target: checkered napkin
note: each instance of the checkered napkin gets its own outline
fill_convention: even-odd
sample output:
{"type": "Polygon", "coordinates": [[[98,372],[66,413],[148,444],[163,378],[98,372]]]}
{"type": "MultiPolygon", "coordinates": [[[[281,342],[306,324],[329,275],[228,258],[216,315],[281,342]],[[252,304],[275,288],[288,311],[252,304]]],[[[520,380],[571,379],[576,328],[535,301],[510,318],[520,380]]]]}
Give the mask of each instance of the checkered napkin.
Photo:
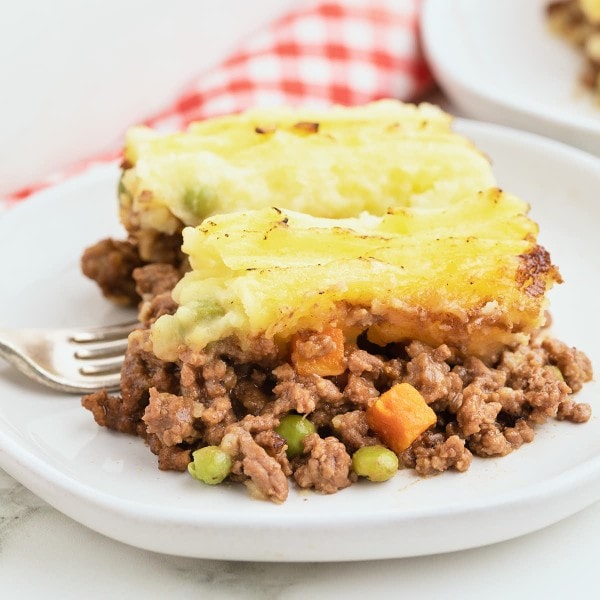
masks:
{"type": "MultiPolygon", "coordinates": [[[[386,97],[393,97],[403,100],[417,99],[430,86],[431,78],[419,47],[418,20],[421,0],[322,0],[315,2],[305,2],[252,37],[228,58],[208,72],[202,74],[169,105],[159,113],[143,120],[145,124],[163,131],[181,130],[191,121],[239,111],[255,106],[307,105],[322,106],[334,104],[355,105],[386,97]]],[[[80,162],[16,192],[3,200],[5,208],[41,189],[63,181],[98,164],[118,159],[121,150],[116,149],[110,153],[80,162]]]]}

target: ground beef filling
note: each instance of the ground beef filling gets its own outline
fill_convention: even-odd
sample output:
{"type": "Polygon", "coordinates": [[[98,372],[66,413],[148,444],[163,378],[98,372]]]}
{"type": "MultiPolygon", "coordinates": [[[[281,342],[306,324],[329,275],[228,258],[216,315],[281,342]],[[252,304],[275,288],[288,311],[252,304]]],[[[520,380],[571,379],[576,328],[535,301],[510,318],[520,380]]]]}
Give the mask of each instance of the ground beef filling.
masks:
{"type": "Polygon", "coordinates": [[[168,235],[152,232],[152,236],[132,236],[126,241],[116,240],[108,238],[100,241],[86,249],[81,258],[81,266],[83,274],[97,283],[105,297],[119,305],[137,305],[141,300],[148,301],[161,291],[169,291],[181,277],[188,267],[187,261],[181,250],[181,234],[168,235]],[[143,274],[149,268],[151,275],[143,274]],[[173,281],[174,272],[177,278],[173,281]]]}
{"type": "MultiPolygon", "coordinates": [[[[215,345],[209,353],[187,353],[176,363],[160,361],[152,354],[148,328],[132,332],[122,374],[121,397],[99,392],[84,397],[82,402],[101,426],[141,436],[158,459],[159,469],[185,471],[193,450],[208,445],[220,445],[233,457],[232,480],[243,482],[253,496],[280,502],[286,500],[291,479],[297,486],[331,494],[350,485],[356,478],[351,465],[351,454],[361,447],[382,443],[366,422],[366,410],[377,397],[399,382],[413,385],[437,415],[437,423],[418,437],[399,457],[401,467],[415,469],[419,475],[428,476],[448,470],[466,471],[474,455],[482,457],[503,456],[533,440],[535,427],[552,418],[580,423],[590,419],[590,405],[576,402],[571,395],[593,376],[590,361],[583,353],[541,333],[528,345],[505,351],[493,365],[472,357],[465,358],[446,345],[433,348],[417,342],[380,348],[358,342],[345,348],[346,372],[329,377],[299,375],[292,362],[282,358],[270,344],[257,345],[265,351],[245,354],[229,340],[215,345]],[[288,461],[285,442],[275,431],[281,418],[291,413],[306,415],[318,430],[304,439],[304,454],[288,461]]],[[[166,293],[137,273],[139,294],[151,303],[166,293]]],[[[298,345],[296,350],[314,357],[319,335],[308,343],[298,345]]],[[[169,270],[155,270],[157,276],[169,275],[169,270]]]]}
{"type": "Polygon", "coordinates": [[[133,270],[144,265],[135,246],[128,241],[116,241],[112,239],[104,239],[86,249],[81,257],[81,267],[84,274],[98,284],[104,296],[116,303],[122,305],[134,304],[139,298],[135,290],[135,283],[132,277],[133,270]]]}

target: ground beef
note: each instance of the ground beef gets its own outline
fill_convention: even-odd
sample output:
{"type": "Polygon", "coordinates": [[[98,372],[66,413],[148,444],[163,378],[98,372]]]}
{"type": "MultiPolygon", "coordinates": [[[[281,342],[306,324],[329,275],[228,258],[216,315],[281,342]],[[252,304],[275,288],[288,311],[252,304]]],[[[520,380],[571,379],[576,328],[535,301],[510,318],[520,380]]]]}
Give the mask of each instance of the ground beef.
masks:
{"type": "Polygon", "coordinates": [[[171,291],[181,277],[181,273],[172,265],[163,263],[153,263],[134,269],[132,276],[135,282],[136,291],[142,300],[138,313],[138,317],[143,326],[148,327],[161,316],[165,314],[173,314],[177,308],[177,303],[172,299],[171,291]]]}
{"type": "Polygon", "coordinates": [[[138,316],[139,322],[145,327],[150,327],[157,319],[166,314],[174,314],[177,308],[177,303],[173,300],[171,292],[164,292],[142,303],[139,309],[138,316]]]}
{"type": "Polygon", "coordinates": [[[254,434],[272,430],[278,426],[280,421],[275,417],[268,414],[255,416],[253,415],[247,415],[239,421],[239,425],[249,432],[254,434]]]}
{"type": "Polygon", "coordinates": [[[515,390],[521,390],[523,394],[523,409],[529,421],[539,424],[544,423],[548,418],[556,416],[560,403],[564,401],[571,392],[569,386],[564,382],[564,378],[559,369],[553,367],[550,363],[550,356],[541,345],[533,347],[521,347],[513,352],[504,352],[498,369],[507,373],[507,385],[515,390]]]}
{"type": "Polygon", "coordinates": [[[140,300],[133,277],[133,271],[137,268],[142,266],[143,262],[138,253],[136,246],[126,241],[116,241],[112,239],[104,239],[85,250],[81,259],[81,268],[84,275],[97,282],[104,296],[116,303],[122,305],[136,305],[140,300]]]}
{"type": "Polygon", "coordinates": [[[294,353],[299,359],[312,359],[324,356],[328,354],[336,349],[336,343],[330,336],[316,332],[308,331],[297,336],[295,344],[294,353]]]}
{"type": "Polygon", "coordinates": [[[344,412],[347,408],[346,402],[343,394],[335,384],[328,379],[315,375],[309,379],[308,386],[314,393],[317,399],[315,408],[310,415],[310,419],[317,428],[321,428],[330,426],[332,418],[336,415],[344,412]]]}
{"type": "Polygon", "coordinates": [[[370,354],[364,350],[358,349],[351,352],[348,357],[348,368],[351,373],[361,376],[366,373],[372,375],[374,379],[381,374],[385,367],[384,361],[378,356],[370,354]]]}
{"type": "Polygon", "coordinates": [[[122,406],[122,401],[121,397],[109,395],[105,389],[86,395],[82,398],[82,405],[87,409],[91,411],[97,424],[123,433],[136,434],[137,432],[138,421],[136,417],[125,413],[121,410],[122,406]]]}
{"type": "Polygon", "coordinates": [[[146,441],[152,453],[156,455],[158,460],[158,469],[163,470],[186,471],[188,465],[191,460],[191,452],[189,448],[185,448],[178,446],[166,446],[160,440],[157,435],[148,433],[144,431],[142,435],[146,441]]]}
{"type": "MultiPolygon", "coordinates": [[[[219,446],[233,457],[231,480],[244,482],[253,496],[283,503],[288,494],[288,477],[292,477],[297,486],[329,494],[346,487],[357,478],[351,467],[351,454],[360,448],[383,443],[367,424],[366,411],[377,398],[398,383],[409,383],[419,390],[437,416],[437,423],[424,432],[399,457],[400,467],[414,469],[423,477],[449,470],[466,471],[475,455],[480,457],[503,456],[534,440],[535,427],[550,418],[581,423],[591,418],[590,405],[575,402],[571,392],[593,376],[589,360],[580,352],[548,337],[547,331],[533,337],[529,345],[505,351],[495,364],[487,364],[474,357],[462,357],[456,350],[444,345],[434,348],[419,342],[380,348],[364,342],[346,347],[346,371],[340,375],[325,377],[296,373],[294,362],[273,341],[259,338],[242,350],[230,338],[215,344],[208,353],[183,352],[176,363],[162,362],[152,354],[148,329],[132,332],[122,374],[122,397],[100,392],[83,397],[83,405],[92,412],[97,423],[115,430],[136,434],[146,440],[161,469],[185,470],[193,450],[208,445],[219,446]],[[318,432],[305,437],[303,455],[289,459],[286,453],[287,444],[275,429],[287,414],[306,415],[318,432]]],[[[175,280],[172,269],[155,267],[138,271],[139,292],[149,297],[169,284],[159,278],[175,280]]],[[[325,334],[305,335],[302,352],[311,356],[328,348],[325,334]]]]}
{"type": "Polygon", "coordinates": [[[468,441],[470,450],[477,455],[482,457],[491,456],[504,456],[512,451],[513,447],[503,434],[501,428],[495,423],[483,423],[478,432],[470,436],[468,441]]]}
{"type": "Polygon", "coordinates": [[[579,391],[585,382],[591,380],[592,376],[592,367],[590,359],[582,352],[574,348],[568,346],[564,342],[550,338],[542,341],[542,347],[547,352],[550,363],[558,368],[566,382],[573,392],[579,391]]]}
{"type": "Polygon", "coordinates": [[[525,400],[533,409],[530,415],[530,420],[534,419],[539,423],[543,423],[550,417],[555,417],[560,403],[567,398],[571,390],[562,379],[558,377],[552,369],[546,367],[534,371],[528,381],[528,386],[524,394],[525,400]]]}
{"type": "Polygon", "coordinates": [[[275,401],[265,408],[271,414],[278,415],[286,413],[292,410],[300,414],[308,414],[313,412],[317,405],[319,398],[317,391],[311,380],[297,375],[290,364],[285,364],[273,370],[273,375],[278,379],[278,383],[273,387],[273,393],[275,397],[275,401]]]}
{"type": "Polygon", "coordinates": [[[223,396],[228,394],[235,385],[236,381],[236,376],[233,369],[222,360],[218,358],[214,358],[205,364],[201,368],[204,385],[207,395],[212,398],[223,396]]]}
{"type": "Polygon", "coordinates": [[[443,345],[436,349],[430,349],[420,342],[413,342],[407,348],[407,352],[412,359],[406,364],[407,374],[404,380],[419,390],[428,404],[443,398],[452,398],[461,390],[462,384],[460,377],[451,371],[450,365],[445,362],[452,357],[452,353],[448,346],[443,345]]]}
{"type": "Polygon", "coordinates": [[[287,443],[285,439],[271,429],[256,432],[254,438],[257,444],[264,448],[268,455],[276,460],[279,464],[283,472],[287,477],[291,475],[292,471],[286,452],[287,443]]]}
{"type": "Polygon", "coordinates": [[[149,390],[154,387],[158,390],[178,394],[179,390],[178,375],[179,369],[177,365],[160,360],[153,354],[149,330],[135,330],[129,335],[128,348],[121,372],[121,394],[122,398],[121,411],[132,418],[140,419],[149,399],[149,390]]]}
{"type": "Polygon", "coordinates": [[[569,398],[560,403],[558,408],[557,415],[558,420],[566,420],[578,423],[583,423],[588,421],[591,416],[591,406],[586,403],[578,403],[569,398]]]}
{"type": "Polygon", "coordinates": [[[483,361],[476,357],[468,357],[463,362],[463,367],[464,371],[461,377],[464,386],[476,382],[479,388],[489,391],[495,390],[504,385],[505,385],[507,376],[506,372],[486,365],[483,361]]]}
{"type": "Polygon", "coordinates": [[[469,468],[472,460],[472,454],[465,446],[465,440],[456,435],[453,435],[444,440],[440,439],[438,443],[430,447],[424,445],[416,447],[414,451],[415,459],[415,469],[421,476],[427,476],[439,473],[450,469],[454,469],[460,472],[465,471],[469,468]]]}
{"type": "Polygon", "coordinates": [[[134,269],[132,273],[138,295],[144,300],[149,300],[158,295],[166,292],[170,292],[176,284],[181,278],[181,274],[173,265],[165,263],[153,263],[134,269]]]}
{"type": "Polygon", "coordinates": [[[130,334],[127,351],[121,372],[121,397],[111,396],[104,391],[82,397],[82,405],[91,411],[98,424],[126,433],[138,433],[139,426],[150,397],[150,389],[164,390],[175,394],[179,394],[178,370],[177,365],[159,360],[152,352],[148,330],[136,330],[130,334]]]}
{"type": "Polygon", "coordinates": [[[199,435],[194,426],[196,419],[202,415],[202,407],[189,398],[164,392],[158,392],[155,388],[151,388],[149,403],[142,418],[146,425],[146,431],[156,435],[162,444],[166,446],[171,446],[185,442],[190,443],[198,439],[199,435]]]}
{"type": "Polygon", "coordinates": [[[521,346],[513,351],[505,351],[502,356],[497,370],[506,374],[505,383],[514,389],[528,390],[530,380],[545,366],[547,357],[541,347],[537,346],[521,346]]]}
{"type": "Polygon", "coordinates": [[[372,401],[381,394],[371,379],[351,373],[348,377],[347,383],[344,388],[344,396],[351,404],[364,410],[372,403],[372,401]]]}
{"type": "Polygon", "coordinates": [[[226,452],[234,459],[233,472],[237,475],[243,477],[243,481],[252,496],[263,499],[268,499],[278,503],[284,502],[288,494],[288,483],[286,475],[277,459],[269,455],[265,449],[255,441],[250,433],[245,429],[236,424],[228,428],[220,446],[226,452]]]}
{"type": "Polygon", "coordinates": [[[490,392],[488,398],[489,401],[498,403],[501,407],[501,411],[506,415],[512,418],[523,416],[524,403],[524,394],[523,390],[517,390],[504,386],[496,390],[490,392]]]}
{"type": "Polygon", "coordinates": [[[467,437],[479,432],[484,424],[494,423],[502,407],[500,403],[486,401],[486,396],[476,384],[470,384],[463,392],[463,399],[460,407],[457,412],[457,422],[464,436],[467,437]]]}
{"type": "Polygon", "coordinates": [[[238,382],[232,392],[232,396],[241,407],[251,415],[257,415],[261,413],[270,401],[270,396],[263,390],[264,380],[255,381],[251,374],[247,379],[243,378],[238,378],[238,382]]]}
{"type": "MultiPolygon", "coordinates": [[[[120,305],[137,305],[142,298],[147,303],[155,296],[171,290],[175,284],[189,268],[188,262],[181,250],[181,231],[170,235],[151,230],[138,230],[134,228],[130,233],[128,240],[104,239],[85,250],[81,258],[81,268],[83,273],[98,284],[104,296],[120,305]]],[[[152,322],[146,318],[145,323],[152,322]]]]}
{"type": "Polygon", "coordinates": [[[202,407],[201,419],[206,426],[211,427],[222,423],[229,424],[236,422],[237,420],[232,408],[231,400],[228,396],[223,395],[221,396],[216,396],[210,399],[205,406],[202,407]]]}
{"type": "Polygon", "coordinates": [[[323,439],[315,433],[304,438],[304,449],[308,457],[305,463],[296,468],[294,472],[294,479],[301,488],[313,488],[321,492],[330,494],[351,485],[350,474],[351,458],[343,444],[336,438],[331,436],[323,439]]]}
{"type": "Polygon", "coordinates": [[[533,441],[535,435],[533,427],[524,419],[518,419],[516,422],[514,427],[506,427],[503,433],[506,439],[510,444],[513,449],[517,449],[524,443],[529,443],[533,441]]]}
{"type": "Polygon", "coordinates": [[[335,433],[350,451],[355,450],[365,446],[371,446],[379,443],[377,437],[370,432],[366,419],[366,412],[359,409],[345,413],[336,415],[330,420],[335,433]]]}

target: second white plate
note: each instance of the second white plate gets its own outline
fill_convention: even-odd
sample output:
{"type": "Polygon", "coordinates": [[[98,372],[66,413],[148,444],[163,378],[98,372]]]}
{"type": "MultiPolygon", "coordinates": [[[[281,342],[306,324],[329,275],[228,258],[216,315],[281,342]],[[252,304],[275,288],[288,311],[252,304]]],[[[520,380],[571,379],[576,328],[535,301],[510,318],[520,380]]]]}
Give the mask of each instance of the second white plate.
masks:
{"type": "Polygon", "coordinates": [[[577,81],[582,67],[582,59],[567,43],[550,32],[545,19],[545,7],[551,0],[425,0],[422,17],[422,29],[426,53],[436,79],[453,102],[468,116],[482,120],[499,123],[549,136],[600,156],[600,105],[589,91],[583,90],[577,81]]]}

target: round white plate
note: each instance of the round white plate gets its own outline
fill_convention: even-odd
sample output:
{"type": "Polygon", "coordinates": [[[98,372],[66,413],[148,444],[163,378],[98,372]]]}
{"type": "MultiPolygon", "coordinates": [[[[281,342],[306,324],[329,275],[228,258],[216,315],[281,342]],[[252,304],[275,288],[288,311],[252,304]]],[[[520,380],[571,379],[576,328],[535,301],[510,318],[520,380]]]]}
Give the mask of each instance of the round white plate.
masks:
{"type": "Polygon", "coordinates": [[[422,30],[426,54],[435,77],[444,91],[467,116],[531,131],[555,138],[600,156],[600,104],[578,82],[583,62],[581,57],[563,40],[554,35],[547,27],[544,10],[550,0],[426,0],[422,16],[422,30]]]}
{"type": "MultiPolygon", "coordinates": [[[[360,483],[331,496],[293,490],[284,506],[249,499],[242,485],[203,486],[185,474],[157,471],[155,458],[140,439],[98,428],[77,397],[54,393],[30,383],[3,363],[0,367],[0,465],[31,490],[69,516],[95,530],[125,543],[160,552],[206,558],[263,561],[334,561],[414,556],[468,548],[504,540],[544,527],[600,499],[600,427],[597,382],[586,385],[579,399],[592,402],[596,413],[587,425],[551,422],[539,430],[535,442],[502,459],[477,459],[465,474],[449,473],[423,480],[406,470],[385,484],[360,483]]],[[[119,170],[113,165],[96,169],[83,176],[33,197],[0,219],[0,246],[2,286],[2,326],[63,326],[115,322],[128,317],[101,299],[94,285],[79,274],[79,256],[85,246],[107,235],[122,235],[116,216],[115,188],[119,170]]],[[[600,293],[600,204],[595,194],[600,187],[600,163],[589,155],[541,138],[493,126],[464,122],[458,126],[492,157],[501,185],[531,201],[534,217],[541,223],[541,241],[550,249],[567,282],[552,293],[556,333],[562,339],[587,351],[598,369],[600,362],[600,339],[597,322],[597,304],[600,293]]]]}

